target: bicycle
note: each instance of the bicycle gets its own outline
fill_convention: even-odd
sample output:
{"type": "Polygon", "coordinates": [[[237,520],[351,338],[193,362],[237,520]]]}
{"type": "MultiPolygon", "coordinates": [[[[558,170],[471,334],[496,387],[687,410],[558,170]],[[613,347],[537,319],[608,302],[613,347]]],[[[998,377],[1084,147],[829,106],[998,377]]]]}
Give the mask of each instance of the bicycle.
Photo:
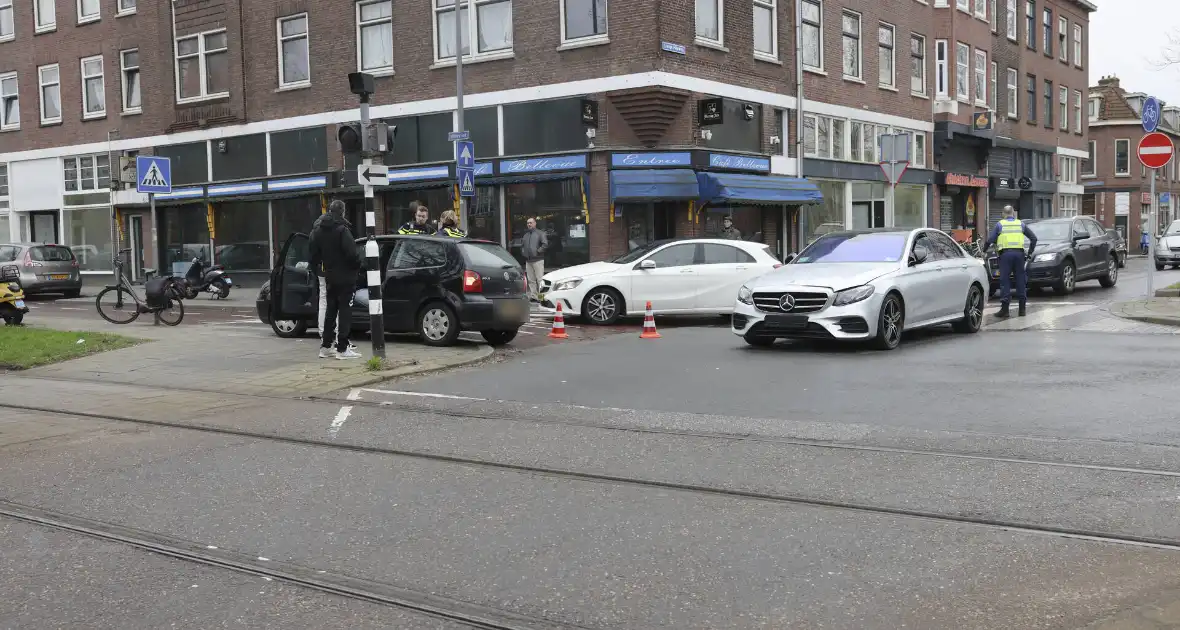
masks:
{"type": "Polygon", "coordinates": [[[180,298],[183,292],[176,284],[176,278],[167,277],[164,289],[164,303],[160,306],[152,306],[141,300],[134,290],[131,283],[123,272],[122,254],[130,253],[131,249],[122,249],[113,261],[117,282],[113,285],[109,285],[98,294],[95,302],[98,312],[103,319],[114,324],[128,324],[134,322],[141,314],[152,313],[157,324],[161,322],[174,327],[182,322],[184,315],[184,307],[180,298]],[[104,297],[114,295],[114,303],[104,308],[104,297]],[[128,308],[130,305],[125,297],[129,297],[135,308],[128,308]]]}

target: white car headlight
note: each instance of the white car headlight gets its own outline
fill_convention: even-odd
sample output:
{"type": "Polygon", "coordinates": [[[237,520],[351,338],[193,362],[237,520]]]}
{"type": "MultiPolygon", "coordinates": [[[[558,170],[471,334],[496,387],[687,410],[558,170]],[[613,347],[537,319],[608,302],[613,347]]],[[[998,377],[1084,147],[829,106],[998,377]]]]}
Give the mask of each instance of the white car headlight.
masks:
{"type": "Polygon", "coordinates": [[[854,287],[837,293],[833,302],[833,306],[842,306],[858,302],[868,298],[874,293],[874,287],[871,285],[861,285],[863,286],[854,287]]]}
{"type": "Polygon", "coordinates": [[[1034,260],[1036,262],[1048,262],[1056,260],[1058,256],[1058,253],[1047,253],[1035,255],[1034,260]]]}
{"type": "Polygon", "coordinates": [[[737,298],[739,302],[746,304],[752,304],[752,290],[747,286],[743,285],[739,290],[737,298]]]}
{"type": "Polygon", "coordinates": [[[554,284],[552,291],[557,291],[570,290],[575,288],[583,282],[583,278],[571,278],[569,279],[560,281],[554,284]]]}

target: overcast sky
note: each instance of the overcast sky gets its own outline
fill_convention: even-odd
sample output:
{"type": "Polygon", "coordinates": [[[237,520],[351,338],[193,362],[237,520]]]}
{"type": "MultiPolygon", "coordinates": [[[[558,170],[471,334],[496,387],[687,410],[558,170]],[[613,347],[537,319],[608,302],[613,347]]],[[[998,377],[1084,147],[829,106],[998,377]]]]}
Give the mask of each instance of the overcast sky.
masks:
{"type": "MultiPolygon", "coordinates": [[[[1121,86],[1129,92],[1142,92],[1159,97],[1172,105],[1180,105],[1180,64],[1160,70],[1152,62],[1158,62],[1169,45],[1169,35],[1180,39],[1180,11],[1175,10],[1179,0],[1094,0],[1099,10],[1090,17],[1090,86],[1096,85],[1101,76],[1113,74],[1119,76],[1121,86]]],[[[1176,47],[1174,56],[1180,59],[1180,47],[1176,47]]]]}

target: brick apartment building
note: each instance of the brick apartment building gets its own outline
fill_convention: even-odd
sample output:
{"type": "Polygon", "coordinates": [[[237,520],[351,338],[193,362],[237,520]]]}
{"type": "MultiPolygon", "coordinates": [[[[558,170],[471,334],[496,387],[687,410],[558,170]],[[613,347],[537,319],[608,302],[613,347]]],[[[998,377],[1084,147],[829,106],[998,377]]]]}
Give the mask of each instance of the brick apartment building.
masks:
{"type": "MultiPolygon", "coordinates": [[[[1022,215],[1056,193],[1067,194],[1032,155],[1084,157],[1085,128],[1060,131],[1001,106],[990,129],[975,130],[976,113],[996,110],[998,68],[1063,86],[1083,86],[1089,1],[1041,0],[1028,3],[1067,20],[1068,60],[1041,53],[1039,20],[1035,49],[1008,40],[1004,0],[889,0],[879,3],[826,0],[472,0],[476,10],[461,14],[477,46],[464,41],[466,122],[477,152],[477,194],[461,222],[474,235],[513,245],[528,216],[539,216],[554,245],[548,255],[552,267],[608,258],[650,239],[718,233],[721,215],[731,214],[742,233],[786,253],[833,229],[888,225],[970,226],[991,197],[996,162],[1011,162],[998,178],[1043,175],[1020,191],[1022,215]],[[910,163],[891,201],[877,139],[890,132],[909,137],[910,163]],[[797,68],[801,70],[804,114],[798,117],[797,68]],[[801,37],[795,38],[796,7],[801,14],[801,37]],[[969,53],[965,67],[956,56],[965,44],[969,53]]],[[[453,4],[357,0],[344,9],[304,0],[179,0],[143,4],[133,0],[0,0],[0,238],[61,242],[74,248],[88,273],[109,271],[114,215],[136,267],[172,265],[202,254],[238,272],[267,269],[289,232],[307,229],[331,198],[344,199],[355,214],[363,202],[355,175],[356,155],[340,155],[336,129],[359,118],[345,75],[359,69],[379,77],[371,115],[398,126],[397,143],[386,159],[393,184],[378,195],[378,228],[385,231],[408,219],[409,202],[421,201],[436,215],[457,205],[449,131],[455,129],[453,4]],[[170,156],[174,191],[158,197],[154,216],[124,165],[135,154],[170,156]]]]}
{"type": "MultiPolygon", "coordinates": [[[[1141,108],[1148,95],[1141,93],[1130,93],[1123,89],[1117,77],[1104,77],[1088,91],[1087,114],[1090,130],[1088,138],[1088,159],[1082,161],[1080,173],[1086,192],[1083,204],[1083,214],[1093,215],[1108,228],[1116,228],[1123,234],[1132,248],[1137,248],[1148,221],[1151,207],[1150,188],[1150,173],[1138,160],[1135,153],[1139,142],[1145,134],[1141,121],[1141,108]]],[[[1158,171],[1156,183],[1158,199],[1158,225],[1161,230],[1177,217],[1175,196],[1180,192],[1180,169],[1175,159],[1166,167],[1158,171]]],[[[1180,145],[1180,107],[1164,106],[1158,130],[1172,137],[1174,144],[1180,145]]]]}

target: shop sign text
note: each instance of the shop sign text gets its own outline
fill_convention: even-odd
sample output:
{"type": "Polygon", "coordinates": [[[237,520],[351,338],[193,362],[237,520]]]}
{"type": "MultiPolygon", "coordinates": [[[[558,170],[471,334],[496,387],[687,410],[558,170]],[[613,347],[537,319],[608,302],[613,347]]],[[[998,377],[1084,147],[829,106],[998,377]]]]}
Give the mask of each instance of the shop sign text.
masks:
{"type": "Polygon", "coordinates": [[[583,169],[587,166],[586,154],[577,155],[501,161],[499,170],[501,174],[506,174],[551,171],[583,169]]]}
{"type": "Polygon", "coordinates": [[[713,168],[739,170],[746,170],[767,172],[770,171],[770,161],[767,159],[727,154],[710,153],[709,156],[709,166],[713,168]]]}
{"type": "Polygon", "coordinates": [[[612,154],[612,167],[655,167],[678,166],[692,166],[691,153],[648,153],[612,154]]]}
{"type": "Polygon", "coordinates": [[[945,185],[950,186],[970,187],[981,188],[986,188],[988,184],[987,179],[981,177],[969,175],[953,173],[945,173],[945,185]]]}

